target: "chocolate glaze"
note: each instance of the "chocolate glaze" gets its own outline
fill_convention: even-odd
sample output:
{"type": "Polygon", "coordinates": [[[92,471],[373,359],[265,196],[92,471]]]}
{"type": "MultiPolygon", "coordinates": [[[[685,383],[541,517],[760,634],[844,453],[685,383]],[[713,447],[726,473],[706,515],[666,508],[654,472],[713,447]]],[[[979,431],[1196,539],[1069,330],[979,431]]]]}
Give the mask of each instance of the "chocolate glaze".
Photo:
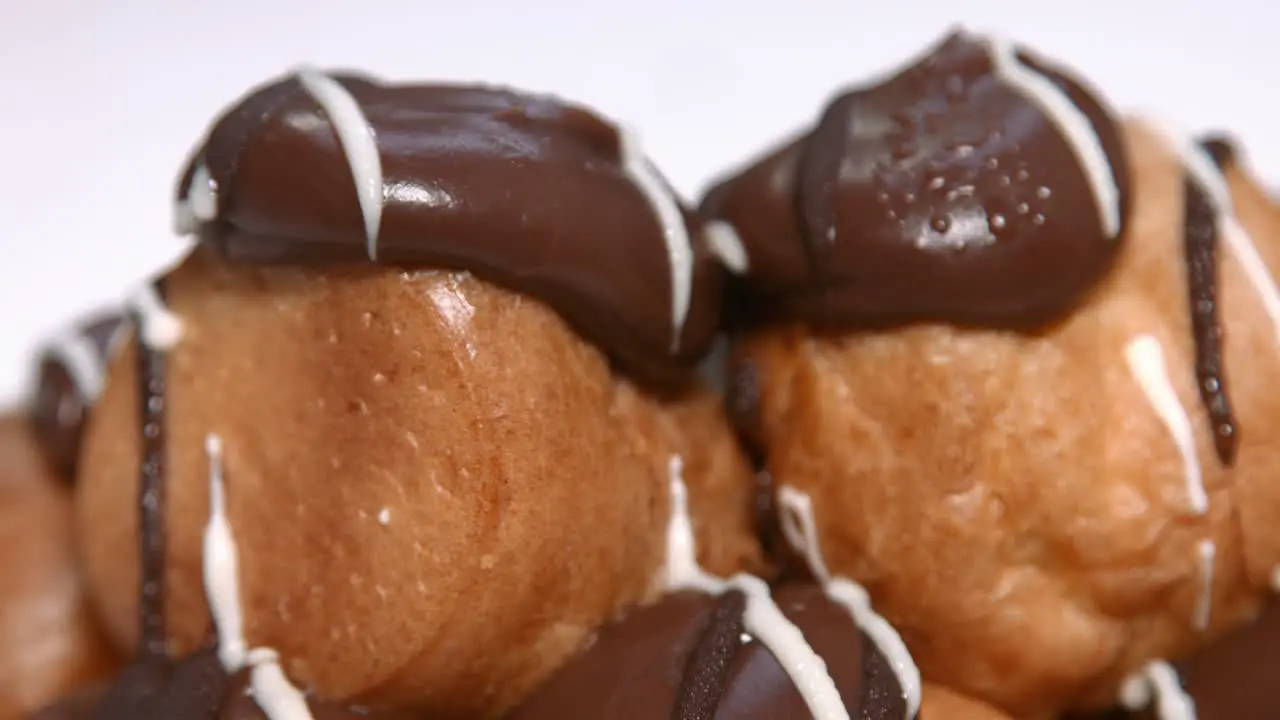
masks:
{"type": "MultiPolygon", "coordinates": [[[[442,267],[469,271],[545,301],[617,361],[647,378],[684,377],[711,345],[718,321],[723,272],[703,245],[701,219],[680,208],[694,253],[692,287],[687,316],[674,346],[672,266],[658,213],[625,168],[621,131],[593,113],[549,98],[481,87],[385,84],[351,74],[333,77],[355,100],[373,131],[382,175],[381,227],[376,236],[376,262],[408,268],[442,267]]],[[[355,180],[333,122],[297,78],[288,77],[255,89],[221,117],[182,176],[177,197],[189,205],[198,167],[209,171],[217,216],[195,225],[199,237],[235,262],[322,265],[372,262],[355,180]]]]}
{"type": "Polygon", "coordinates": [[[706,212],[733,224],[750,258],[743,282],[755,298],[757,314],[842,328],[929,320],[1017,328],[1041,326],[1064,315],[1100,280],[1116,254],[1121,227],[1107,229],[1103,212],[1117,212],[1121,224],[1127,213],[1130,176],[1118,126],[1103,103],[1077,82],[1019,52],[1015,63],[1060,90],[1087,120],[1101,147],[1118,195],[1116,207],[1102,201],[1065,133],[1035,102],[997,75],[993,49],[986,42],[958,32],[937,46],[924,59],[882,83],[843,94],[830,103],[814,128],[713,189],[702,206],[706,212]]]}
{"type": "Polygon", "coordinates": [[[1222,170],[1234,164],[1237,159],[1237,150],[1234,140],[1228,136],[1216,133],[1212,133],[1201,137],[1198,141],[1199,146],[1209,155],[1217,167],[1222,170]]]}
{"type": "MultiPolygon", "coordinates": [[[[173,664],[136,665],[126,671],[112,688],[90,688],[29,716],[29,720],[268,720],[249,689],[249,671],[241,671],[232,676],[224,671],[213,650],[205,650],[173,664]]],[[[306,702],[314,720],[345,720],[357,718],[377,718],[391,720],[393,716],[308,698],[306,702]]]]}
{"type": "Polygon", "coordinates": [[[97,399],[98,388],[82,387],[63,350],[67,343],[74,343],[87,352],[85,360],[94,364],[99,374],[104,373],[110,342],[121,323],[121,315],[112,313],[94,316],[72,328],[69,336],[47,346],[39,357],[37,386],[31,403],[31,418],[37,439],[46,458],[58,476],[69,482],[75,478],[84,429],[89,414],[97,399]]]}
{"type": "Polygon", "coordinates": [[[1222,350],[1223,329],[1218,304],[1218,271],[1217,256],[1218,240],[1217,213],[1205,190],[1189,177],[1184,180],[1184,250],[1188,281],[1192,328],[1195,348],[1195,365],[1201,401],[1208,413],[1217,454],[1224,464],[1231,465],[1235,457],[1238,440],[1236,426],[1227,392],[1222,350]]]}
{"type": "MultiPolygon", "coordinates": [[[[1185,659],[1174,663],[1184,688],[1194,701],[1198,720],[1273,720],[1280,717],[1280,693],[1276,692],[1276,678],[1280,676],[1280,604],[1273,601],[1255,622],[1241,626],[1185,659]]],[[[1156,713],[1150,708],[1136,712],[1117,710],[1094,716],[1095,720],[1156,720],[1156,713]]]]}
{"type": "MultiPolygon", "coordinates": [[[[652,606],[633,611],[622,620],[602,630],[594,643],[550,680],[523,706],[509,716],[509,720],[578,717],[625,717],[640,720],[710,718],[721,720],[743,719],[798,720],[812,718],[802,697],[771,653],[756,640],[742,634],[742,598],[736,591],[719,597],[683,591],[666,597],[652,606]]],[[[872,720],[903,718],[905,711],[901,690],[885,659],[861,632],[845,609],[827,598],[815,585],[790,585],[777,588],[774,600],[823,660],[853,719],[872,720]]]]}

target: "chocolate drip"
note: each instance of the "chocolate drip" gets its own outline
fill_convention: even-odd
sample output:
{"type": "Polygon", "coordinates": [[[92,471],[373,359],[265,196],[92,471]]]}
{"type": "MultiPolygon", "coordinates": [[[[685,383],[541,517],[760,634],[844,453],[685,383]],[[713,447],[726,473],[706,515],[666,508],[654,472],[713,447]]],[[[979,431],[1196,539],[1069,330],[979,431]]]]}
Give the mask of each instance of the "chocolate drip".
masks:
{"type": "MultiPolygon", "coordinates": [[[[135,312],[133,317],[137,340],[137,381],[140,394],[139,401],[141,462],[139,492],[140,594],[139,607],[140,635],[138,652],[141,661],[167,658],[167,640],[165,624],[165,581],[166,531],[164,521],[165,497],[165,411],[165,369],[166,353],[145,343],[145,318],[135,312]]],[[[156,281],[155,290],[158,297],[164,298],[163,281],[156,281]]]]}
{"type": "Polygon", "coordinates": [[[45,457],[59,477],[69,482],[75,479],[84,429],[100,388],[96,386],[105,370],[110,343],[122,321],[122,316],[113,313],[96,316],[71,328],[70,334],[44,348],[39,361],[38,380],[31,407],[31,421],[45,457]],[[93,373],[95,377],[80,377],[85,373],[93,373]],[[69,353],[79,354],[78,358],[69,357],[69,353]]]}
{"type": "Polygon", "coordinates": [[[544,301],[618,363],[647,380],[685,380],[710,348],[718,325],[724,272],[702,242],[703,221],[680,205],[668,186],[632,148],[621,130],[589,111],[549,98],[490,88],[386,84],[355,76],[319,77],[352,101],[362,117],[332,118],[300,78],[289,77],[258,88],[221,116],[181,177],[178,193],[183,226],[234,262],[321,265],[378,263],[397,267],[462,269],[544,301]],[[379,164],[374,177],[355,178],[340,126],[359,123],[353,132],[368,140],[379,164]],[[382,185],[376,209],[359,201],[367,181],[382,185]],[[692,259],[681,259],[682,234],[686,235],[692,259]],[[682,310],[686,270],[689,274],[687,311],[682,310]],[[675,218],[659,208],[670,202],[675,218]]]}
{"type": "Polygon", "coordinates": [[[744,633],[743,622],[745,599],[741,592],[734,591],[721,596],[712,614],[711,619],[691,653],[677,696],[676,705],[672,715],[673,720],[712,720],[728,680],[732,662],[744,633]]]}
{"type": "Polygon", "coordinates": [[[1221,461],[1229,467],[1234,462],[1238,440],[1237,430],[1228,396],[1222,352],[1223,331],[1218,302],[1218,267],[1217,262],[1218,232],[1217,211],[1204,189],[1190,177],[1184,180],[1185,215],[1184,248],[1189,290],[1192,328],[1195,347],[1195,366],[1201,401],[1208,413],[1216,451],[1221,461]]]}
{"type": "MultiPolygon", "coordinates": [[[[665,597],[652,606],[640,608],[605,629],[587,649],[541,687],[509,720],[533,720],[570,717],[623,717],[645,720],[712,718],[719,720],[807,719],[812,717],[802,696],[783,667],[759,639],[742,632],[746,598],[736,593],[720,597],[683,591],[665,597]]],[[[859,629],[845,608],[830,600],[816,584],[786,585],[776,589],[773,600],[823,662],[851,717],[863,720],[899,720],[905,716],[905,700],[887,661],[859,629]]]]}
{"type": "Polygon", "coordinates": [[[843,94],[829,104],[812,130],[712,189],[702,205],[707,214],[733,224],[750,259],[742,281],[760,321],[778,319],[843,330],[930,321],[1024,330],[1044,327],[1073,310],[1109,270],[1119,248],[1130,197],[1130,176],[1119,126],[1101,100],[1063,72],[993,41],[958,33],[946,39],[923,60],[882,83],[843,94]],[[1048,93],[1056,102],[1037,99],[1048,93]]]}

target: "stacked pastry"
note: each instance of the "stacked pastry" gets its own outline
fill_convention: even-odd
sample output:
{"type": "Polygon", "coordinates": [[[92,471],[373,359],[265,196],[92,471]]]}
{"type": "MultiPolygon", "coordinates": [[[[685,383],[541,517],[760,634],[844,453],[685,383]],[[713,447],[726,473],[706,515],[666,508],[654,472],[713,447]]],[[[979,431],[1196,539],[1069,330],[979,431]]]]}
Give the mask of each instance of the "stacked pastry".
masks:
{"type": "Polygon", "coordinates": [[[1269,268],[1280,216],[1223,140],[1197,145],[1137,119],[1120,119],[1085,82],[1009,43],[958,32],[888,79],[840,93],[808,129],[719,183],[695,211],[677,197],[629,134],[586,107],[488,86],[401,85],[305,70],[250,91],[210,127],[178,181],[176,227],[194,240],[184,260],[139,287],[117,317],[85,324],[50,347],[27,416],[6,426],[5,464],[27,493],[59,493],[58,523],[6,500],[3,529],[50,558],[24,551],[0,597],[1,694],[22,691],[0,713],[45,718],[759,718],[993,720],[1132,710],[1165,720],[1268,717],[1267,605],[1280,555],[1280,493],[1266,477],[1279,464],[1280,404],[1264,392],[1280,337],[1280,296],[1269,268]]]}

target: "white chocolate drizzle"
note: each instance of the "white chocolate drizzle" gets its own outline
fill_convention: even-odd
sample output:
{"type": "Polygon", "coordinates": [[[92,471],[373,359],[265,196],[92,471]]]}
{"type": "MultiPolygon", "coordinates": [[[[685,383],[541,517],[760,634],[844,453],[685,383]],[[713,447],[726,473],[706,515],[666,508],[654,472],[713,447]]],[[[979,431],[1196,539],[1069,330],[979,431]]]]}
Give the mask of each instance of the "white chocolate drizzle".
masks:
{"type": "Polygon", "coordinates": [[[182,324],[178,317],[167,307],[152,282],[147,282],[138,288],[131,297],[128,304],[130,309],[136,314],[140,325],[138,329],[140,341],[147,347],[154,350],[170,350],[176,345],[182,335],[182,324]]]}
{"type": "Polygon", "coordinates": [[[1196,720],[1197,715],[1194,703],[1181,686],[1178,676],[1174,668],[1164,661],[1156,661],[1149,664],[1141,671],[1125,680],[1121,686],[1119,699],[1122,706],[1127,710],[1136,712],[1149,707],[1154,699],[1155,703],[1155,713],[1158,720],[1196,720]]]}
{"type": "Polygon", "coordinates": [[[320,72],[305,68],[297,71],[297,77],[304,90],[321,106],[340,142],[350,167],[365,225],[368,257],[372,260],[377,260],[377,244],[383,207],[384,181],[375,130],[368,121],[355,98],[339,82],[320,72]]]}
{"type": "Polygon", "coordinates": [[[268,648],[247,649],[238,582],[238,552],[226,510],[221,438],[214,434],[208,434],[205,447],[209,463],[210,516],[203,537],[203,574],[206,596],[218,637],[218,654],[220,662],[227,673],[234,674],[246,667],[250,668],[250,691],[269,720],[312,720],[312,715],[301,692],[288,681],[279,665],[277,652],[268,648]]]}
{"type": "Polygon", "coordinates": [[[749,268],[749,257],[741,240],[733,226],[726,222],[717,220],[707,221],[703,232],[709,249],[725,268],[738,275],[745,274],[749,268]]]}
{"type": "Polygon", "coordinates": [[[1192,620],[1193,626],[1196,630],[1203,631],[1208,628],[1211,617],[1213,593],[1213,582],[1216,547],[1213,541],[1209,539],[1203,539],[1197,545],[1197,553],[1200,583],[1200,589],[1194,609],[1192,620]]]}
{"type": "Polygon", "coordinates": [[[105,358],[101,356],[93,340],[78,328],[72,329],[55,338],[50,344],[48,351],[53,358],[65,368],[70,376],[77,394],[85,404],[90,405],[95,403],[103,387],[105,358]]]}
{"type": "Polygon", "coordinates": [[[1280,289],[1248,233],[1236,218],[1229,187],[1224,176],[1214,163],[1211,156],[1190,137],[1166,122],[1147,118],[1145,124],[1164,140],[1178,156],[1185,170],[1202,188],[1216,212],[1216,225],[1220,238],[1230,247],[1262,301],[1265,309],[1272,322],[1277,340],[1280,340],[1280,289]]]}
{"type": "MultiPolygon", "coordinates": [[[[1070,97],[1045,76],[1026,66],[1017,58],[1017,50],[1012,42],[1000,37],[991,36],[986,39],[996,75],[1037,107],[1062,134],[1079,163],[1091,187],[1104,231],[1108,237],[1117,238],[1121,227],[1120,193],[1109,158],[1091,122],[1084,112],[1074,104],[1070,97]]],[[[1081,80],[1073,78],[1074,82],[1083,84],[1081,80]]]]}
{"type": "Polygon", "coordinates": [[[886,619],[874,611],[869,594],[860,584],[841,576],[832,576],[821,551],[811,499],[806,493],[784,484],[777,491],[780,525],[786,540],[796,551],[802,553],[813,575],[821,582],[828,597],[844,606],[851,614],[855,622],[878,648],[894,672],[906,700],[907,718],[914,718],[920,707],[922,683],[920,672],[900,635],[886,619]]]}
{"type": "Polygon", "coordinates": [[[1152,409],[1165,425],[1182,458],[1188,503],[1192,515],[1203,515],[1208,509],[1208,500],[1204,485],[1191,422],[1175,391],[1169,378],[1162,348],[1157,340],[1149,335],[1140,335],[1127,342],[1124,353],[1131,373],[1146,396],[1152,409]]]}
{"type": "Polygon", "coordinates": [[[189,184],[183,191],[182,196],[176,203],[174,218],[174,229],[177,234],[184,235],[194,232],[201,222],[208,222],[216,219],[218,211],[217,183],[211,176],[204,162],[199,162],[195,167],[189,184]]]}
{"type": "Polygon", "coordinates": [[[640,148],[635,133],[626,127],[618,126],[620,158],[623,169],[646,198],[653,209],[658,220],[666,246],[672,285],[672,352],[678,350],[691,299],[693,272],[693,250],[680,206],[671,190],[656,172],[640,148]]]}
{"type": "Polygon", "coordinates": [[[850,715],[823,660],[808,643],[800,629],[788,620],[774,601],[766,583],[759,578],[744,574],[725,579],[710,575],[699,566],[696,557],[696,546],[687,504],[687,489],[682,478],[683,460],[678,455],[671,457],[669,465],[671,514],[667,531],[666,577],[669,590],[691,589],[715,595],[731,590],[741,591],[746,599],[743,620],[746,634],[759,640],[773,655],[794,684],[815,720],[850,720],[850,715]]]}

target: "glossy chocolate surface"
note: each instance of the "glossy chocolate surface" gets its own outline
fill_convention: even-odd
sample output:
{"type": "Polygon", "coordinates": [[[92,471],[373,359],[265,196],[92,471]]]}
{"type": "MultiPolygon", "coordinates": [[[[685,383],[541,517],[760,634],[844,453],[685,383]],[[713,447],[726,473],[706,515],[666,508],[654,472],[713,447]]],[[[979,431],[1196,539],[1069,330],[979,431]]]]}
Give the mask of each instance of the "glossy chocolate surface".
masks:
{"type": "MultiPolygon", "coordinates": [[[[1174,663],[1183,687],[1194,702],[1197,720],[1273,720],[1280,717],[1280,694],[1277,690],[1276,680],[1280,675],[1280,604],[1272,602],[1257,621],[1238,628],[1185,659],[1174,663]]],[[[1103,714],[1091,716],[1093,720],[1160,720],[1155,710],[1148,708],[1131,712],[1119,709],[1103,714]]],[[[1075,720],[1082,720],[1086,716],[1076,716],[1075,720]]]]}
{"type": "Polygon", "coordinates": [[[465,270],[545,301],[617,361],[647,377],[689,371],[711,344],[719,317],[722,271],[703,245],[701,220],[675,204],[676,222],[664,224],[652,195],[656,192],[676,203],[668,187],[618,128],[589,111],[550,98],[481,87],[386,84],[347,74],[331,78],[362,112],[358,131],[371,133],[379,166],[380,197],[377,228],[370,238],[368,208],[362,208],[346,142],[341,139],[342,119],[335,121],[299,78],[289,77],[253,91],[218,120],[181,179],[178,194],[182,222],[234,262],[318,265],[376,262],[410,269],[433,267],[465,270]],[[686,267],[692,274],[686,313],[679,312],[673,266],[686,267]],[[687,267],[668,247],[685,235],[693,257],[687,267]],[[641,166],[654,185],[646,190],[637,179],[641,166]]]}
{"type": "MultiPolygon", "coordinates": [[[[742,632],[743,596],[735,591],[719,596],[684,591],[668,596],[652,606],[636,610],[621,621],[603,630],[595,643],[543,686],[510,720],[625,717],[640,720],[750,719],[801,720],[812,718],[803,698],[774,656],[758,641],[742,632]]],[[[788,619],[802,631],[805,639],[824,661],[851,718],[862,720],[901,719],[905,712],[904,701],[895,676],[882,655],[860,631],[846,609],[828,599],[815,585],[793,585],[776,589],[774,599],[788,619]]]]}
{"type": "Polygon", "coordinates": [[[121,323],[120,315],[103,313],[72,327],[68,333],[46,346],[39,359],[37,387],[31,402],[31,417],[37,438],[47,459],[59,477],[71,482],[75,477],[84,430],[89,414],[97,400],[98,386],[105,371],[110,343],[121,323]]]}
{"type": "MultiPolygon", "coordinates": [[[[249,688],[249,670],[230,675],[223,670],[214,651],[206,650],[172,664],[136,665],[125,671],[109,689],[97,688],[87,690],[29,716],[29,720],[268,720],[249,688]]],[[[307,698],[307,705],[314,720],[343,720],[359,718],[379,718],[391,720],[391,716],[307,698]]]]}
{"type": "Polygon", "coordinates": [[[703,210],[735,226],[750,262],[742,282],[756,299],[759,313],[838,327],[879,325],[931,320],[1004,327],[1038,326],[1060,317],[1089,292],[1108,269],[1118,247],[1128,203],[1130,177],[1118,126],[1104,105],[1080,83],[1020,52],[984,39],[957,32],[915,64],[883,82],[843,94],[831,102],[814,128],[710,191],[703,210]],[[1057,112],[1053,112],[1016,82],[1031,84],[1057,99],[1057,112]]]}

